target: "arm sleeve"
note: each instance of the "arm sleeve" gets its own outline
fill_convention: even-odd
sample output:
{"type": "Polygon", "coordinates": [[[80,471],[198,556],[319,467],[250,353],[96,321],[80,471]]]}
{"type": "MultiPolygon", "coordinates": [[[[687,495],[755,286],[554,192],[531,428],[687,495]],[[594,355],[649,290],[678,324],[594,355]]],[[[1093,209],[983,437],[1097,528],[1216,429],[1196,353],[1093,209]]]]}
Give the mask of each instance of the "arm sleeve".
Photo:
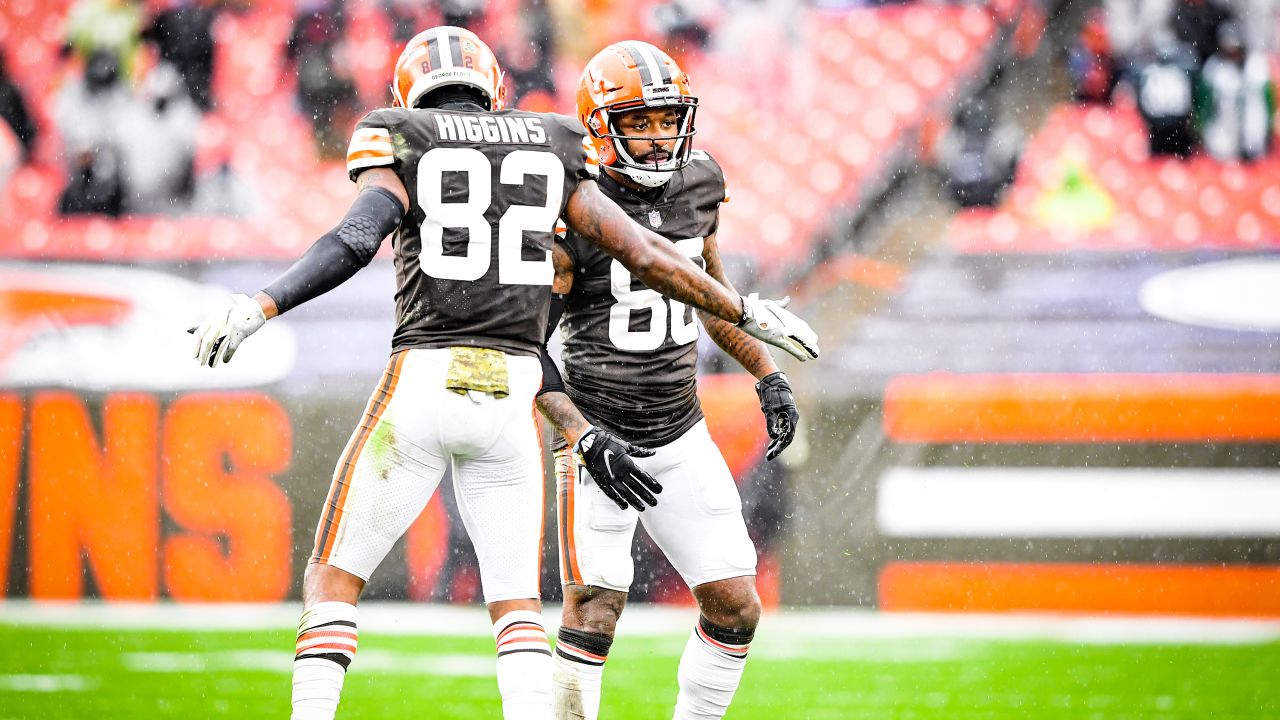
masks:
{"type": "Polygon", "coordinates": [[[280,314],[294,307],[336,288],[370,262],[384,238],[398,227],[406,209],[390,191],[374,187],[361,192],[340,224],[319,238],[305,254],[292,267],[262,290],[275,301],[280,314]]]}
{"type": "Polygon", "coordinates": [[[549,354],[547,343],[555,329],[559,324],[565,305],[565,296],[553,293],[546,331],[544,337],[544,344],[540,356],[543,372],[542,386],[536,395],[540,395],[550,392],[566,392],[562,377],[554,361],[549,354]]]}

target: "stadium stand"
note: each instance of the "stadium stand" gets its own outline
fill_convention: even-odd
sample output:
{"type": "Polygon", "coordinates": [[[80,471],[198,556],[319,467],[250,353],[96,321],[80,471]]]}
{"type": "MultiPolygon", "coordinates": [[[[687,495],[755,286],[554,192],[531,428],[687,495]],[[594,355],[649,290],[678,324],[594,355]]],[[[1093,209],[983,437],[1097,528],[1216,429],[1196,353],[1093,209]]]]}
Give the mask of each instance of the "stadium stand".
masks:
{"type": "Polygon", "coordinates": [[[1115,107],[1062,105],[1030,142],[1017,179],[1004,205],[996,210],[968,210],[953,217],[948,239],[949,246],[962,253],[1052,253],[1078,249],[1171,251],[1210,248],[1245,250],[1275,247],[1280,239],[1280,188],[1274,184],[1280,162],[1275,153],[1250,164],[1225,165],[1202,154],[1185,161],[1174,158],[1151,160],[1148,155],[1146,131],[1132,103],[1119,102],[1115,107]]]}
{"type": "MultiPolygon", "coordinates": [[[[725,252],[740,256],[764,275],[801,270],[823,252],[817,239],[832,219],[859,212],[877,196],[927,116],[947,111],[960,89],[988,64],[1019,3],[1006,3],[992,10],[971,6],[908,6],[840,11],[804,10],[798,20],[802,44],[770,48],[762,58],[757,47],[698,54],[687,61],[702,101],[699,142],[725,165],[734,203],[724,222],[725,252]],[[731,69],[742,63],[744,54],[755,54],[751,66],[785,68],[747,87],[731,69]]],[[[64,173],[55,161],[57,140],[46,135],[40,160],[19,170],[3,195],[8,207],[23,208],[0,219],[0,255],[13,258],[164,261],[204,258],[287,259],[296,256],[330,221],[351,190],[339,166],[316,157],[307,123],[293,106],[293,82],[284,65],[284,46],[290,31],[292,3],[272,0],[221,15],[214,28],[217,43],[213,92],[217,109],[203,120],[197,164],[202,169],[224,158],[259,195],[265,213],[249,222],[211,217],[97,219],[58,219],[53,210],[64,173]]],[[[63,16],[49,5],[20,0],[0,7],[0,45],[8,50],[16,78],[27,89],[56,87],[65,66],[58,58],[63,16]]],[[[395,54],[389,24],[373,3],[349,3],[347,35],[356,85],[366,105],[381,103],[386,68],[395,54]]],[[[637,28],[651,3],[621,3],[609,10],[626,22],[592,22],[616,34],[619,28],[637,28]]],[[[562,109],[569,107],[567,89],[578,72],[571,58],[557,62],[562,109]]],[[[50,127],[49,93],[32,93],[41,127],[50,127]]],[[[504,0],[491,16],[513,18],[516,0],[504,0]]]]}

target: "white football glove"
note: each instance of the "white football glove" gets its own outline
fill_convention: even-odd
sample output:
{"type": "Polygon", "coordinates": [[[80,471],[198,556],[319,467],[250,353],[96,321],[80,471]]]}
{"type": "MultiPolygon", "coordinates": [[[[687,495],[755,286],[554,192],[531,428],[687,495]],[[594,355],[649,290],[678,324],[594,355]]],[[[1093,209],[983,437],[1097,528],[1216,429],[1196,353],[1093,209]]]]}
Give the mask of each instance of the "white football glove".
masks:
{"type": "Polygon", "coordinates": [[[789,297],[776,301],[759,298],[757,292],[742,297],[744,314],[738,326],[743,331],[764,342],[781,348],[801,361],[816,359],[819,355],[818,338],[808,324],[784,307],[791,301],[789,297]]]}
{"type": "Polygon", "coordinates": [[[194,334],[194,358],[201,366],[216,367],[219,362],[229,362],[242,341],[262,327],[266,323],[266,318],[258,302],[243,294],[236,294],[231,296],[221,309],[216,311],[200,326],[189,331],[194,334]]]}

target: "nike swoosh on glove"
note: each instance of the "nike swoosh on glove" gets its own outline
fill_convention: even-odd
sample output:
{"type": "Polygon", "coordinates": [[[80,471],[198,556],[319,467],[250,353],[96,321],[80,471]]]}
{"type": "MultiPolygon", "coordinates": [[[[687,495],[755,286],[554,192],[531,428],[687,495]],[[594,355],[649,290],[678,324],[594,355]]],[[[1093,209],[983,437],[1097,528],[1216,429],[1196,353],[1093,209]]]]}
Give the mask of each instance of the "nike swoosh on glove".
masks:
{"type": "Polygon", "coordinates": [[[242,294],[235,294],[219,309],[212,313],[205,322],[196,328],[189,330],[194,336],[194,359],[201,365],[216,367],[219,362],[225,363],[230,361],[241,342],[262,327],[266,323],[266,318],[258,302],[242,294]]]}
{"type": "Polygon", "coordinates": [[[783,452],[793,440],[799,421],[799,415],[792,390],[786,376],[781,372],[775,372],[764,377],[755,386],[766,421],[766,426],[770,441],[767,447],[766,460],[772,460],[783,452]]]}
{"type": "Polygon", "coordinates": [[[579,438],[574,450],[604,494],[624,509],[632,507],[641,512],[648,506],[657,506],[656,494],[662,492],[662,484],[636,465],[633,458],[651,457],[655,450],[636,446],[607,431],[592,426],[579,438]]]}
{"type": "Polygon", "coordinates": [[[790,301],[789,297],[776,301],[760,298],[756,292],[742,297],[744,313],[737,326],[745,332],[764,342],[781,348],[803,362],[819,357],[818,337],[806,322],[785,308],[790,301]]]}

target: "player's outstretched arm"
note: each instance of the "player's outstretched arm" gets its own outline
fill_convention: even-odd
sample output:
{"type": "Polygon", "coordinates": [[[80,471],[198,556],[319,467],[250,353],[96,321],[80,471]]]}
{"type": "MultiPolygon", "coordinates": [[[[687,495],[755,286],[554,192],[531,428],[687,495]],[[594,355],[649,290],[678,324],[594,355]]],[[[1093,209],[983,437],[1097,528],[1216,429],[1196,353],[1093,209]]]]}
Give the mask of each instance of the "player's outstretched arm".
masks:
{"type": "Polygon", "coordinates": [[[594,181],[586,180],[580,183],[567,203],[565,219],[569,227],[598,245],[621,263],[650,288],[662,294],[693,306],[733,323],[738,322],[744,315],[743,299],[735,292],[716,282],[686,257],[669,241],[637,224],[620,208],[601,192],[594,181]]]}
{"type": "MultiPolygon", "coordinates": [[[[778,367],[763,342],[756,339],[730,323],[700,310],[699,316],[708,334],[719,347],[755,377],[759,379],[778,371],[778,367]]],[[[732,291],[736,290],[724,271],[719,255],[716,234],[713,233],[704,239],[703,256],[707,274],[732,291]]]]}
{"type": "Polygon", "coordinates": [[[191,331],[195,337],[194,357],[199,364],[214,367],[220,362],[229,362],[241,342],[260,328],[269,319],[337,287],[370,262],[384,238],[398,227],[409,205],[407,192],[396,174],[388,168],[372,168],[359,175],[357,197],[343,220],[334,228],[320,237],[296,263],[251,299],[243,295],[234,295],[201,325],[191,331]]]}
{"type": "Polygon", "coordinates": [[[601,192],[594,181],[581,181],[567,203],[565,218],[568,225],[616,258],[651,289],[733,323],[747,333],[765,342],[782,348],[802,361],[818,357],[817,337],[807,323],[785,309],[785,303],[760,298],[756,295],[742,296],[717,282],[680,253],[672,243],[636,223],[601,192]]]}
{"type": "MultiPolygon", "coordinates": [[[[800,417],[788,379],[779,369],[763,343],[734,326],[718,318],[699,311],[699,315],[708,334],[718,346],[755,376],[758,381],[755,387],[765,419],[767,432],[770,440],[766,449],[766,460],[773,460],[789,446],[794,438],[800,417]]],[[[704,240],[703,256],[707,273],[729,288],[733,287],[724,271],[718,252],[717,236],[713,233],[704,240]]]]}

